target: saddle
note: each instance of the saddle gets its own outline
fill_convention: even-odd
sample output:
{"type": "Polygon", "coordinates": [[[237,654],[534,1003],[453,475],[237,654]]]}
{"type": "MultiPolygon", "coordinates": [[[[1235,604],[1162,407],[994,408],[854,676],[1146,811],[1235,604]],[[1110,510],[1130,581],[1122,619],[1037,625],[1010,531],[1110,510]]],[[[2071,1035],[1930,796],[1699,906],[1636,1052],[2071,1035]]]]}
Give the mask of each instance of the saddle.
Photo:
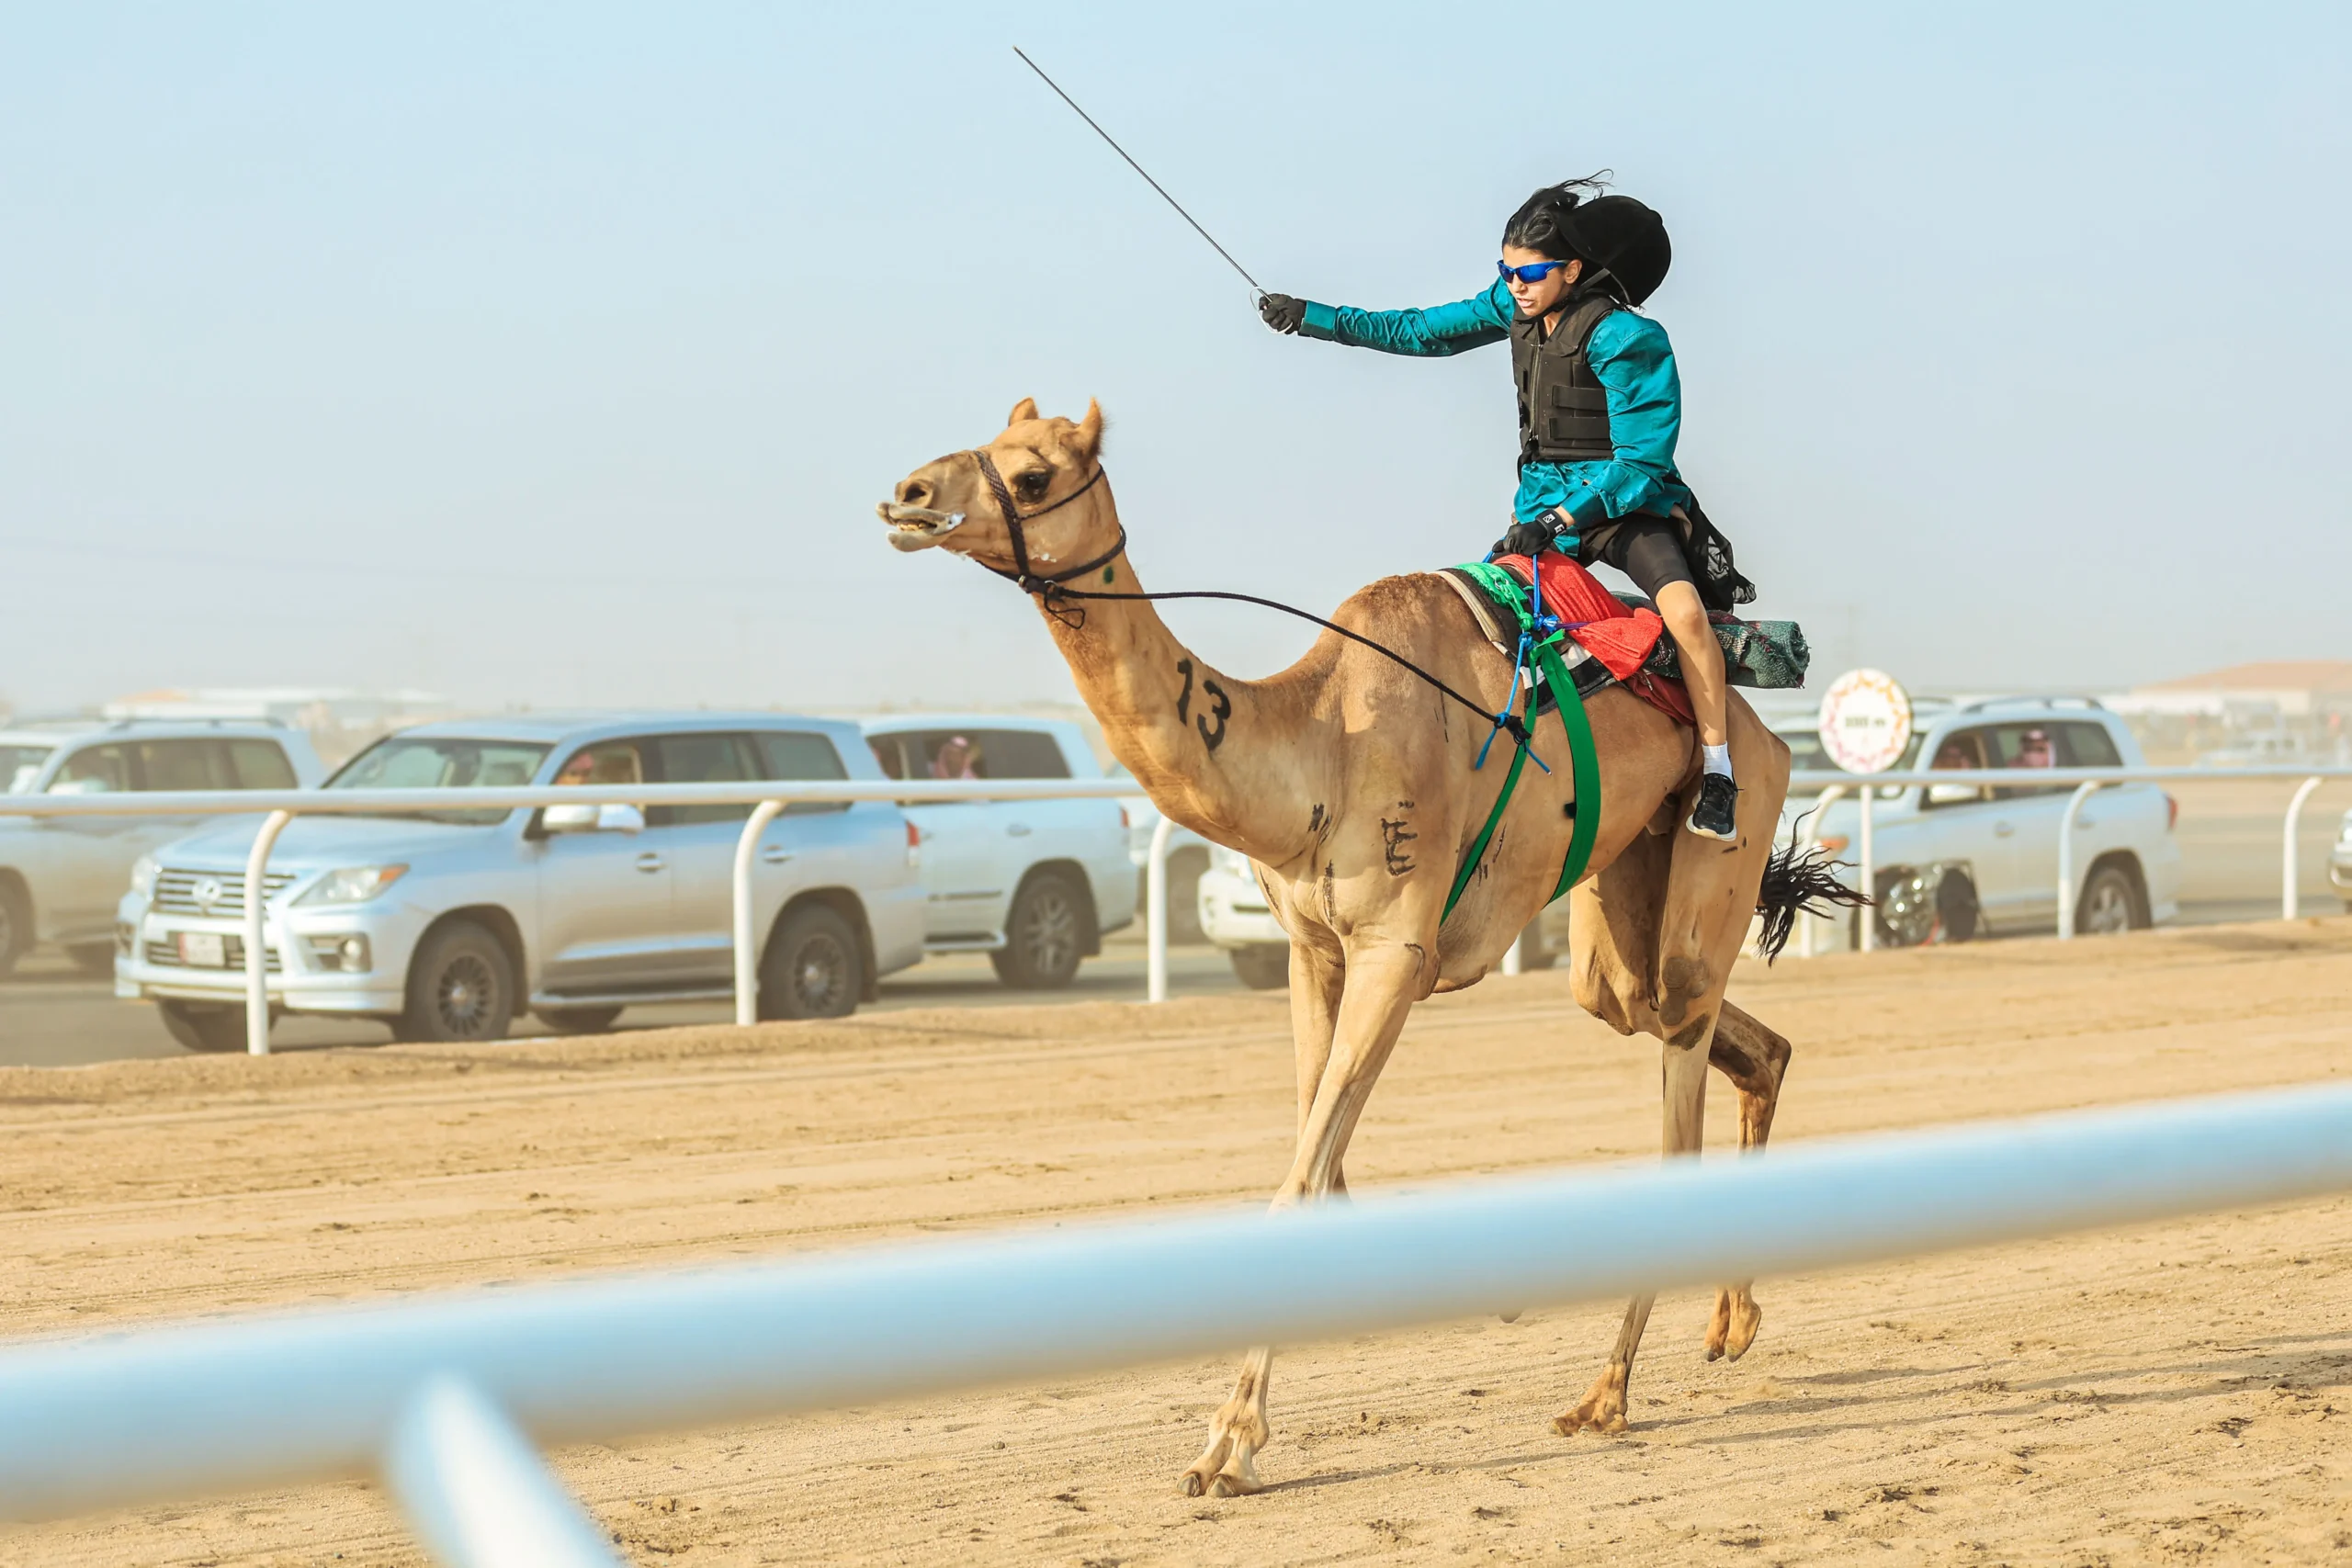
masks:
{"type": "MultiPolygon", "coordinates": [[[[1589,570],[1565,554],[1547,550],[1537,564],[1525,556],[1504,556],[1494,561],[1522,587],[1540,577],[1544,611],[1562,621],[1567,642],[1561,654],[1580,698],[1615,682],[1683,724],[1695,725],[1695,716],[1680,675],[1678,651],[1658,614],[1645,597],[1611,593],[1589,570]]],[[[1810,650],[1801,627],[1795,622],[1751,622],[1715,613],[1710,616],[1724,651],[1728,682],[1755,689],[1784,689],[1803,686],[1810,650]]],[[[1500,603],[1468,568],[1454,567],[1439,573],[1462,597],[1487,638],[1508,657],[1513,653],[1519,635],[1519,606],[1500,603]]],[[[1550,694],[1539,681],[1535,694],[1538,713],[1552,705],[1550,694]]]]}

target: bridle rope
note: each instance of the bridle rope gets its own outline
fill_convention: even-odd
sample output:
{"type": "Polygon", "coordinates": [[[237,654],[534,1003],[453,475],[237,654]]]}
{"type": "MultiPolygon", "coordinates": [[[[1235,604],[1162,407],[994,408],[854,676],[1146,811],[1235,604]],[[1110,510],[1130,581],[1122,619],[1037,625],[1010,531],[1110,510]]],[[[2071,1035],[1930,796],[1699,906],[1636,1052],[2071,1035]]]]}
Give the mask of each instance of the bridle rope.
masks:
{"type": "MultiPolygon", "coordinates": [[[[1328,619],[1276,601],[1254,595],[1225,591],[1105,592],[1075,589],[1067,585],[1107,566],[1126,551],[1127,539],[1123,522],[1118,525],[1118,536],[1112,547],[1084,563],[1047,576],[1033,571],[1023,525],[1084,496],[1104,479],[1106,471],[1098,460],[1092,474],[1072,493],[1026,514],[1021,513],[1006,483],[985,449],[969,450],[1003,517],[1015,562],[1011,570],[978,561],[983,567],[1037,598],[1044,612],[1072,630],[1082,629],[1086,620],[1084,608],[1066,605],[1065,601],[1118,601],[1218,600],[1255,604],[1305,620],[1381,654],[1497,728],[1511,734],[1522,750],[1532,740],[1524,721],[1507,707],[1498,716],[1396,650],[1328,619]]],[[[1512,697],[1516,699],[1519,674],[1515,668],[1512,697]]]]}

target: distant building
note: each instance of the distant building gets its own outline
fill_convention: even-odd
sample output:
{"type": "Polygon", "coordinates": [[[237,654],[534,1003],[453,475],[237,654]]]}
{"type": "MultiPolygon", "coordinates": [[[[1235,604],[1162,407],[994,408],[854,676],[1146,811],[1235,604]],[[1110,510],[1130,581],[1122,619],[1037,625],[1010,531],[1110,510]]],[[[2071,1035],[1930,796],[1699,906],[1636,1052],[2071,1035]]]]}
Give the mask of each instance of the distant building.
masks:
{"type": "Polygon", "coordinates": [[[2352,660],[2254,661],[2189,677],[2141,686],[2104,701],[2131,720],[2152,761],[2167,761],[2177,755],[2211,762],[2261,764],[2320,761],[2352,763],[2352,660]]]}
{"type": "Polygon", "coordinates": [[[2260,721],[2263,717],[2324,721],[2328,716],[2352,713],[2352,660],[2252,661],[2198,675],[2140,686],[2109,702],[2109,706],[2125,713],[2260,721]]]}

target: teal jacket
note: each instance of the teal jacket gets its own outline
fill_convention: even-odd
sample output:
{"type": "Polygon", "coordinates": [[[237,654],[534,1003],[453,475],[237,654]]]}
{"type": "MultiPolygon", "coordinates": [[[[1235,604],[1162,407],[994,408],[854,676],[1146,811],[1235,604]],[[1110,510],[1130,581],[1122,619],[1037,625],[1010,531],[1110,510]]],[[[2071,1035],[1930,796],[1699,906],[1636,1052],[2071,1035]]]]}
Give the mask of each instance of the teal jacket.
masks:
{"type": "MultiPolygon", "coordinates": [[[[1606,390],[1615,454],[1610,462],[1521,463],[1513,513],[1520,521],[1535,522],[1548,510],[1558,506],[1587,528],[1605,519],[1638,513],[1665,514],[1691,497],[1673,464],[1682,406],[1672,346],[1662,325],[1628,309],[1611,313],[1595,328],[1588,346],[1589,362],[1606,390]]],[[[1441,357],[1506,341],[1517,308],[1500,278],[1484,295],[1427,309],[1374,311],[1307,301],[1300,335],[1394,354],[1441,357]]]]}

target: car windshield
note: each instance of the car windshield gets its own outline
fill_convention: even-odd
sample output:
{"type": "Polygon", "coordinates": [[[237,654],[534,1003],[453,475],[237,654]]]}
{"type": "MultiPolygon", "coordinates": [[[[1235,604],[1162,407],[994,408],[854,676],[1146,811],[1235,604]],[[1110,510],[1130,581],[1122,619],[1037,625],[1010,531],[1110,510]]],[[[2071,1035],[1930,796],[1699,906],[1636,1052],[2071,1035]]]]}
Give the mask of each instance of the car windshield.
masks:
{"type": "MultiPolygon", "coordinates": [[[[369,747],[339,770],[323,786],[330,790],[417,789],[523,786],[531,783],[551,747],[542,743],[453,738],[393,737],[369,747]]],[[[492,826],[509,815],[503,808],[366,814],[424,819],[462,826],[492,826]]]]}
{"type": "Polygon", "coordinates": [[[0,744],[0,793],[21,794],[28,792],[42,765],[52,750],[52,747],[15,744],[0,744]]]}

